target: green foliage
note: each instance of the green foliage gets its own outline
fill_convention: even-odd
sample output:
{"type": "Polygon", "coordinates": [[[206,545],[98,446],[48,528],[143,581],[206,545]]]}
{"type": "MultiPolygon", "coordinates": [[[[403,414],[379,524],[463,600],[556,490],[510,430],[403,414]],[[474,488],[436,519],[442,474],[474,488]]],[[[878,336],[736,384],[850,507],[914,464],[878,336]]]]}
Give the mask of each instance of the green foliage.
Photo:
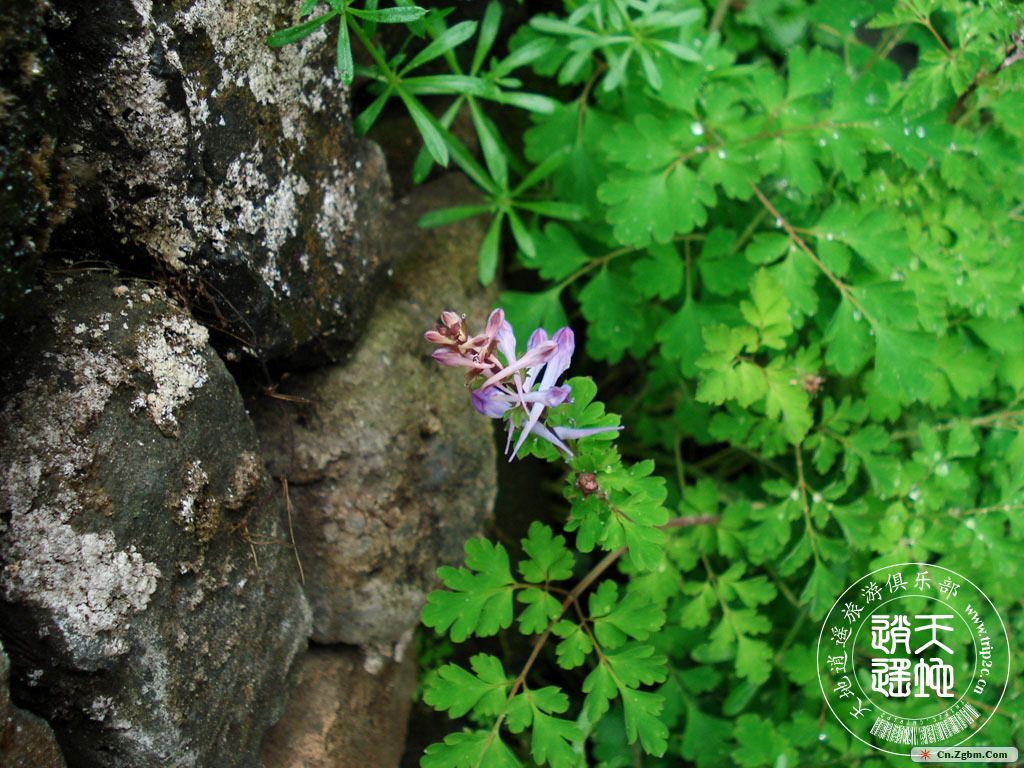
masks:
{"type": "MultiPolygon", "coordinates": [[[[846,584],[887,562],[934,561],[972,576],[1021,636],[1020,581],[1024,550],[1024,292],[1024,47],[1021,5],[998,0],[775,0],[750,2],[571,0],[563,12],[532,17],[511,35],[505,57],[497,56],[500,8],[492,2],[481,21],[454,23],[435,10],[409,27],[426,53],[385,55],[373,41],[368,21],[351,12],[345,18],[376,64],[364,72],[374,100],[356,123],[365,132],[390,97],[406,104],[426,142],[413,174],[418,181],[450,157],[480,189],[480,204],[429,213],[422,223],[434,227],[479,214],[491,217],[480,255],[480,279],[488,283],[503,269],[514,286],[501,299],[517,331],[574,321],[591,366],[615,366],[601,390],[624,414],[625,431],[577,441],[563,488],[566,511],[530,526],[515,562],[500,543],[469,542],[465,567],[442,569],[444,589],[430,595],[423,622],[457,643],[472,637],[495,653],[437,666],[425,680],[425,701],[461,720],[457,730],[427,751],[423,766],[590,765],[813,766],[852,761],[865,767],[884,763],[822,713],[813,650],[821,620],[846,584]],[[477,133],[476,155],[447,130],[464,109],[477,133]],[[523,134],[502,133],[508,106],[528,110],[531,123],[523,134]],[[424,107],[424,97],[441,97],[436,114],[424,107]]],[[[551,410],[551,424],[578,427],[620,423],[597,402],[593,381],[577,378],[571,405],[551,410]]],[[[1020,682],[1014,682],[986,731],[1006,743],[1022,739],[1020,682]]],[[[551,444],[530,439],[525,451],[542,460],[563,461],[551,444]]],[[[1013,662],[1024,663],[1018,639],[1013,662]]]]}

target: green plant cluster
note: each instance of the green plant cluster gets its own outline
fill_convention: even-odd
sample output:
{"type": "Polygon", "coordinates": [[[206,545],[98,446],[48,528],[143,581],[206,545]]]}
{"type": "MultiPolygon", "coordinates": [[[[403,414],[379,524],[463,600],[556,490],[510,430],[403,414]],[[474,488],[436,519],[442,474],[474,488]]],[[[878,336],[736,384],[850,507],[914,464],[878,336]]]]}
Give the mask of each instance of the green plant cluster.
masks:
{"type": "MultiPolygon", "coordinates": [[[[506,290],[501,301],[515,328],[558,327],[571,316],[606,395],[621,399],[624,433],[581,440],[565,479],[566,516],[532,524],[515,567],[504,544],[471,540],[465,566],[440,572],[446,588],[431,595],[423,621],[455,642],[501,635],[491,650],[436,666],[425,681],[424,700],[460,721],[422,760],[426,768],[523,765],[872,766],[888,759],[852,740],[824,708],[813,652],[824,615],[847,584],[885,563],[934,562],[969,575],[999,607],[1011,637],[1014,669],[1024,666],[1024,315],[1024,8],[1006,0],[717,0],[567,0],[563,12],[534,16],[511,35],[505,56],[495,53],[502,11],[492,2],[480,24],[432,11],[409,27],[420,53],[385,54],[354,10],[346,18],[376,64],[365,72],[375,99],[357,122],[366,131],[389,98],[401,99],[424,137],[415,177],[422,181],[434,163],[454,162],[481,190],[480,204],[428,214],[423,225],[438,226],[469,216],[491,217],[480,254],[480,279],[534,273],[535,290],[506,290]],[[448,131],[459,110],[468,110],[477,134],[479,159],[448,131]],[[501,135],[502,109],[531,111],[525,134],[501,135]],[[421,100],[441,95],[438,118],[421,100]],[[412,72],[440,60],[447,71],[412,72]]],[[[986,744],[1020,743],[1024,695],[1016,673],[982,740],[986,744]]],[[[575,426],[611,423],[588,380],[577,378],[565,417],[575,426]]],[[[560,462],[554,448],[529,441],[534,456],[560,462]]]]}

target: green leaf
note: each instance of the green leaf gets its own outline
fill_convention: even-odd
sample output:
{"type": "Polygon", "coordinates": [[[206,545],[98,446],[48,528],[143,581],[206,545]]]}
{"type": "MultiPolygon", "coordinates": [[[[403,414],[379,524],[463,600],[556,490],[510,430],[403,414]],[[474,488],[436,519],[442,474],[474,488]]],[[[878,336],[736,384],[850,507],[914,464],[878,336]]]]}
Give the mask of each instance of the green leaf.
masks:
{"type": "Polygon", "coordinates": [[[491,49],[499,31],[502,12],[499,0],[492,0],[488,4],[484,14],[470,70],[474,73],[478,72],[491,49]]]}
{"type": "Polygon", "coordinates": [[[417,6],[408,6],[369,10],[359,9],[347,5],[346,12],[352,15],[372,22],[393,24],[404,23],[409,23],[420,19],[426,14],[426,10],[417,6]]]}
{"type": "MultiPolygon", "coordinates": [[[[478,24],[474,21],[463,21],[447,29],[433,40],[410,60],[402,69],[403,74],[415,69],[430,61],[453,50],[475,34],[478,24]]],[[[425,11],[418,9],[400,9],[409,11],[416,10],[420,11],[419,19],[425,11]]],[[[379,11],[376,13],[386,13],[386,11],[379,11]]],[[[383,19],[374,19],[378,21],[383,21],[383,19]]]]}
{"type": "Polygon", "coordinates": [[[816,561],[811,575],[800,597],[800,602],[807,605],[811,616],[816,620],[822,619],[842,592],[843,584],[842,579],[820,561],[816,561]]]}
{"type": "Polygon", "coordinates": [[[503,213],[499,212],[492,219],[481,243],[478,260],[478,275],[480,282],[484,285],[489,285],[493,282],[496,275],[499,255],[499,251],[501,227],[504,217],[503,213]]]}
{"type": "Polygon", "coordinates": [[[304,38],[339,14],[335,11],[331,11],[313,19],[285,29],[276,31],[267,37],[266,42],[268,46],[276,48],[296,42],[304,38]]]}
{"type": "Polygon", "coordinates": [[[574,561],[572,553],[567,549],[564,537],[560,535],[555,536],[550,528],[535,520],[530,526],[527,537],[521,540],[524,552],[529,557],[520,561],[518,567],[525,580],[532,583],[545,583],[567,579],[572,576],[574,561]]]}
{"type": "Polygon", "coordinates": [[[837,308],[830,322],[825,335],[826,348],[825,361],[841,375],[848,376],[859,371],[872,356],[873,348],[868,321],[863,316],[860,310],[856,309],[850,301],[844,297],[837,308]]]}
{"type": "Polygon", "coordinates": [[[590,601],[590,609],[596,638],[602,646],[611,649],[621,647],[627,639],[646,640],[666,623],[664,611],[639,592],[628,593],[619,602],[615,603],[615,583],[610,581],[604,581],[597,593],[592,594],[590,601]],[[611,604],[600,605],[600,597],[602,593],[611,598],[611,604]]]}
{"type": "Polygon", "coordinates": [[[484,765],[490,768],[522,768],[522,764],[503,741],[489,730],[453,732],[445,737],[444,741],[430,745],[426,750],[420,764],[421,768],[479,768],[484,765]]]}
{"type": "Polygon", "coordinates": [[[736,671],[739,676],[755,683],[763,683],[768,679],[772,672],[774,654],[770,646],[764,641],[753,639],[741,633],[737,638],[736,663],[736,671]]]}
{"type": "Polygon", "coordinates": [[[336,47],[336,67],[339,73],[342,86],[350,86],[354,78],[355,71],[349,36],[348,23],[345,17],[340,17],[338,35],[336,47]]]}
{"type": "Polygon", "coordinates": [[[644,257],[636,260],[631,265],[632,280],[639,294],[647,298],[659,297],[667,300],[678,294],[682,287],[684,263],[675,247],[671,245],[652,245],[646,251],[644,257]]]}
{"type": "Polygon", "coordinates": [[[765,413],[770,418],[781,418],[787,440],[794,445],[799,445],[814,423],[810,408],[810,397],[801,385],[796,373],[773,365],[768,368],[766,376],[767,388],[765,407],[765,413]]]}
{"type": "Polygon", "coordinates": [[[481,716],[496,716],[503,711],[510,683],[499,659],[487,654],[477,654],[470,658],[472,673],[455,664],[445,664],[429,677],[424,693],[424,701],[439,711],[447,711],[451,718],[461,717],[471,711],[481,716]]]}
{"type": "Polygon", "coordinates": [[[485,162],[492,177],[498,186],[502,188],[507,188],[508,182],[508,168],[505,152],[499,141],[492,124],[485,116],[475,100],[470,100],[471,116],[478,137],[485,162]]]}
{"type": "Polygon", "coordinates": [[[705,714],[692,703],[687,705],[687,711],[682,743],[682,755],[687,759],[695,762],[699,768],[715,768],[728,764],[729,746],[732,729],[728,722],[705,714]]]}
{"type": "Polygon", "coordinates": [[[512,597],[513,583],[508,556],[503,546],[483,539],[471,539],[465,543],[466,566],[457,568],[445,566],[438,569],[438,574],[448,590],[438,590],[430,593],[422,613],[422,622],[441,633],[448,632],[454,642],[461,642],[473,634],[483,637],[495,635],[501,629],[507,628],[512,623],[512,597]]]}
{"type": "Polygon", "coordinates": [[[605,654],[605,660],[618,682],[625,686],[634,688],[640,685],[649,685],[662,682],[666,679],[666,659],[649,645],[631,643],[618,650],[611,651],[605,654]]]}
{"type": "Polygon", "coordinates": [[[625,717],[627,738],[631,744],[639,740],[644,750],[649,754],[660,757],[665,754],[668,743],[668,729],[659,717],[664,705],[663,697],[652,693],[624,687],[621,692],[625,717]]]}
{"type": "Polygon", "coordinates": [[[556,645],[556,653],[558,665],[564,669],[573,669],[583,664],[587,655],[592,652],[594,647],[589,635],[578,625],[570,621],[563,620],[556,623],[551,631],[562,640],[556,645]]]}
{"type": "Polygon", "coordinates": [[[640,339],[646,328],[641,308],[643,299],[627,282],[616,279],[606,266],[600,270],[578,294],[582,312],[590,324],[592,338],[589,343],[597,348],[594,352],[615,362],[640,339]]]}
{"type": "Polygon", "coordinates": [[[774,349],[785,349],[785,339],[792,333],[793,327],[789,315],[789,303],[783,293],[781,284],[775,276],[766,270],[762,269],[757,272],[751,285],[751,294],[752,302],[741,302],[740,311],[744,317],[759,333],[760,345],[774,349]]]}
{"type": "Polygon", "coordinates": [[[447,225],[489,212],[491,207],[487,205],[467,205],[429,211],[418,220],[418,226],[425,228],[433,228],[447,225]]]}
{"type": "Polygon", "coordinates": [[[525,258],[531,259],[535,258],[537,254],[536,247],[528,230],[514,209],[509,209],[508,214],[510,228],[517,245],[522,252],[525,258]]]}
{"type": "Polygon", "coordinates": [[[747,714],[737,718],[734,734],[739,747],[731,753],[737,764],[746,768],[757,768],[761,766],[776,766],[789,764],[788,742],[776,732],[772,724],[757,715],[747,714]]]}
{"type": "Polygon", "coordinates": [[[879,326],[874,328],[876,341],[875,373],[878,385],[881,389],[899,397],[901,403],[927,399],[932,390],[930,375],[933,369],[934,339],[923,333],[899,330],[879,326]]]}
{"type": "Polygon", "coordinates": [[[520,614],[519,619],[520,631],[527,635],[540,633],[546,630],[552,621],[560,616],[562,612],[562,608],[558,600],[542,589],[529,588],[519,591],[517,600],[527,606],[520,614]]]}
{"type": "Polygon", "coordinates": [[[616,239],[624,245],[645,246],[652,242],[667,243],[677,234],[685,234],[707,223],[707,207],[717,202],[714,191],[686,166],[679,165],[666,172],[640,174],[621,172],[612,174],[598,189],[598,199],[609,206],[605,219],[613,226],[616,239]]]}
{"type": "Polygon", "coordinates": [[[542,327],[552,331],[568,324],[560,299],[561,290],[557,287],[541,293],[528,293],[513,291],[506,291],[501,294],[501,304],[505,310],[507,318],[514,328],[533,328],[542,327]]]}
{"type": "Polygon", "coordinates": [[[442,135],[440,128],[435,119],[414,97],[408,94],[403,90],[398,90],[399,95],[405,105],[422,137],[427,148],[433,158],[438,165],[447,166],[449,156],[448,147],[442,135]]]}

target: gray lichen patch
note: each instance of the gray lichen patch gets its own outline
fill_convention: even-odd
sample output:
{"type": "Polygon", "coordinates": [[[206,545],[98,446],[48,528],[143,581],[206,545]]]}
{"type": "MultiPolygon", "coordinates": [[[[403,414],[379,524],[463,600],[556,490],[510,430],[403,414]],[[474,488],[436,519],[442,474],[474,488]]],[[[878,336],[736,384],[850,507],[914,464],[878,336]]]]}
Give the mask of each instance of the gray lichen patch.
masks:
{"type": "MultiPolygon", "coordinates": [[[[330,107],[332,120],[345,120],[349,107],[331,70],[323,70],[320,53],[328,32],[320,28],[301,43],[276,52],[264,44],[278,8],[267,0],[250,0],[229,4],[219,0],[201,0],[169,15],[150,0],[131,0],[135,18],[126,20],[135,33],[127,36],[114,54],[100,94],[104,107],[127,144],[139,154],[126,164],[123,152],[114,151],[99,159],[106,176],[119,179],[129,190],[152,189],[157,193],[139,195],[126,207],[117,184],[106,188],[111,209],[127,214],[121,230],[139,239],[158,258],[173,270],[199,269],[204,248],[211,245],[221,253],[237,244],[239,236],[255,236],[262,247],[257,267],[271,289],[288,291],[273,263],[286,239],[296,236],[297,202],[309,191],[309,182],[296,171],[296,160],[305,148],[312,119],[330,107]],[[256,141],[239,147],[222,178],[197,195],[189,166],[212,140],[221,147],[224,135],[250,126],[229,125],[255,116],[232,114],[227,106],[241,98],[268,110],[279,120],[276,130],[253,131],[256,141]],[[199,66],[182,51],[182,42],[196,36],[206,39],[212,58],[199,66]],[[171,98],[171,90],[181,87],[183,104],[171,98]],[[167,62],[163,69],[152,66],[155,61],[167,62]]],[[[347,221],[338,221],[334,233],[342,234],[347,221]]]]}
{"type": "MultiPolygon", "coordinates": [[[[131,614],[146,609],[161,574],[155,564],[144,559],[133,545],[119,550],[112,534],[78,533],[70,526],[59,521],[59,514],[46,514],[46,510],[39,510],[36,514],[16,516],[4,532],[4,541],[11,543],[2,556],[5,562],[3,584],[4,599],[11,602],[30,601],[50,610],[57,628],[66,636],[80,640],[97,638],[121,627],[131,614]]],[[[122,639],[111,635],[102,645],[103,655],[118,655],[127,649],[122,639]]]]}
{"type": "Polygon", "coordinates": [[[203,354],[209,339],[208,331],[185,314],[171,314],[163,317],[144,328],[140,334],[137,364],[153,381],[153,389],[139,394],[133,402],[133,407],[145,410],[165,434],[172,435],[179,429],[175,411],[191,399],[195,390],[201,388],[208,380],[206,364],[203,354]]]}
{"type": "Polygon", "coordinates": [[[279,716],[284,703],[280,697],[292,658],[306,644],[311,620],[287,537],[281,496],[268,478],[236,384],[207,341],[206,332],[157,288],[89,273],[50,286],[35,311],[7,338],[0,378],[0,598],[18,618],[13,630],[33,657],[17,660],[16,682],[44,716],[55,718],[63,743],[78,765],[129,768],[144,765],[213,765],[242,768],[258,764],[256,753],[262,731],[279,716]]]}
{"type": "Polygon", "coordinates": [[[76,64],[63,109],[80,116],[68,131],[80,196],[71,227],[131,253],[147,256],[171,274],[238,344],[230,351],[268,359],[303,352],[313,358],[336,357],[357,337],[386,269],[379,246],[384,213],[390,201],[390,183],[378,151],[352,134],[347,90],[339,84],[325,27],[296,44],[273,50],[264,41],[275,28],[290,21],[275,0],[177,0],[167,3],[133,0],[128,3],[70,6],[68,26],[77,32],[62,37],[59,56],[76,64]]]}

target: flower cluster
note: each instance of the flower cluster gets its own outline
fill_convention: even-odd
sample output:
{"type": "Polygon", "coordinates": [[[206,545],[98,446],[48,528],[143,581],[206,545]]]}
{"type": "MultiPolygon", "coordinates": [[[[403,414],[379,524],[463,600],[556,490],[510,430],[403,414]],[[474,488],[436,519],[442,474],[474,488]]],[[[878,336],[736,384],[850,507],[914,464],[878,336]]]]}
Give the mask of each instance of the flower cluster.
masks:
{"type": "Polygon", "coordinates": [[[618,430],[622,427],[572,428],[545,424],[546,414],[552,409],[571,401],[571,387],[566,384],[558,385],[558,380],[569,367],[575,347],[574,333],[567,327],[561,328],[550,339],[544,329],[539,328],[532,333],[522,356],[517,355],[516,340],[512,327],[505,319],[503,310],[499,308],[491,313],[482,333],[470,337],[465,318],[452,311],[443,311],[435,329],[425,332],[425,340],[438,346],[432,356],[439,363],[446,366],[467,368],[467,385],[475,385],[471,393],[472,404],[478,412],[492,419],[507,419],[506,453],[510,460],[516,456],[530,433],[550,442],[568,456],[574,455],[565,441],[604,432],[618,430]],[[520,434],[513,447],[512,441],[517,427],[520,434]]]}

